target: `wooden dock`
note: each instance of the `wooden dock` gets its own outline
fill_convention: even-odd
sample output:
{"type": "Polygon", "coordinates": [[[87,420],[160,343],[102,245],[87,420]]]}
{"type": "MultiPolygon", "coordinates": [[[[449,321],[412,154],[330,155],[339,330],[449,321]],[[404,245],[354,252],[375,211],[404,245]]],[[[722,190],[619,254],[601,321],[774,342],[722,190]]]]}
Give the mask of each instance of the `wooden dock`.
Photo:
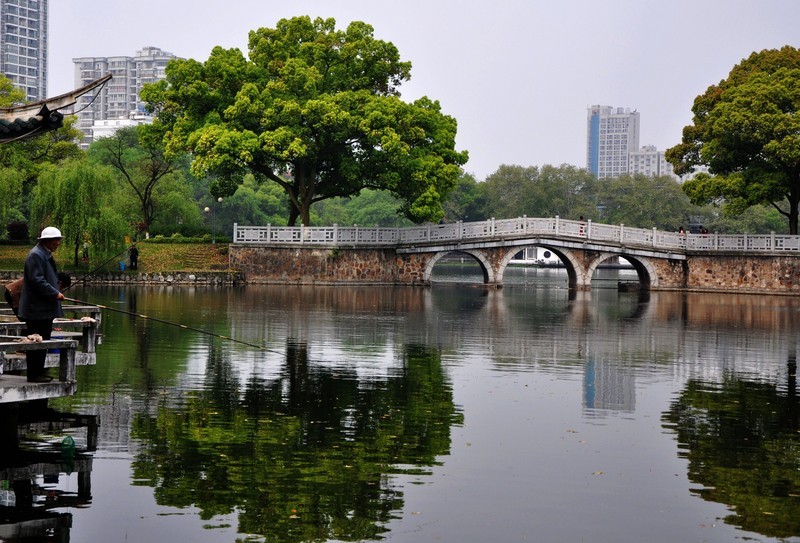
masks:
{"type": "Polygon", "coordinates": [[[100,316],[100,307],[94,306],[64,305],[65,314],[71,317],[54,320],[52,339],[36,343],[24,342],[25,323],[17,320],[8,308],[0,310],[0,404],[4,404],[35,400],[42,400],[73,395],[78,387],[75,381],[75,369],[77,365],[92,365],[96,363],[96,345],[99,340],[100,316]],[[48,349],[48,353],[45,364],[45,368],[58,368],[58,377],[49,383],[29,383],[26,377],[16,374],[26,369],[26,350],[48,349]]]}
{"type": "Polygon", "coordinates": [[[0,541],[25,539],[69,541],[73,515],[59,510],[64,508],[85,507],[91,504],[92,451],[96,450],[99,421],[96,416],[57,412],[46,405],[49,399],[76,394],[76,365],[96,363],[95,346],[99,342],[100,308],[93,306],[64,306],[65,312],[70,318],[56,320],[51,340],[36,342],[25,339],[25,326],[7,309],[0,310],[0,445],[0,480],[3,484],[0,490],[0,541]],[[48,350],[45,365],[56,379],[47,383],[30,383],[22,373],[26,370],[26,352],[32,350],[48,350]],[[77,473],[77,492],[70,487],[57,484],[63,473],[77,473]],[[78,438],[82,444],[79,448],[71,434],[85,431],[85,440],[78,438]],[[45,492],[54,499],[42,501],[34,499],[45,492]],[[65,434],[52,442],[53,433],[65,434]]]}

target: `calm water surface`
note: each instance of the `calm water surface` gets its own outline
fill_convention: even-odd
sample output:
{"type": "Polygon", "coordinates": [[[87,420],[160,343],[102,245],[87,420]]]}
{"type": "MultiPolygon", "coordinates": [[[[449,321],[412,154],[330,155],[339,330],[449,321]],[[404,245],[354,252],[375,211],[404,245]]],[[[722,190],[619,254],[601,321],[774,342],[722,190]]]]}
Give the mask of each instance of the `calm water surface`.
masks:
{"type": "MultiPolygon", "coordinates": [[[[391,541],[496,542],[673,542],[800,541],[800,427],[794,365],[800,325],[800,299],[784,297],[616,292],[617,271],[590,293],[569,293],[562,270],[516,270],[502,291],[446,281],[427,288],[250,286],[228,289],[97,287],[72,291],[75,297],[236,338],[247,345],[111,311],[103,312],[103,339],[95,366],[79,369],[79,395],[53,403],[59,410],[100,415],[99,437],[91,472],[91,504],[62,510],[72,514],[71,542],[391,541]]],[[[58,481],[37,481],[42,488],[75,489],[75,475],[63,473],[58,481]]]]}

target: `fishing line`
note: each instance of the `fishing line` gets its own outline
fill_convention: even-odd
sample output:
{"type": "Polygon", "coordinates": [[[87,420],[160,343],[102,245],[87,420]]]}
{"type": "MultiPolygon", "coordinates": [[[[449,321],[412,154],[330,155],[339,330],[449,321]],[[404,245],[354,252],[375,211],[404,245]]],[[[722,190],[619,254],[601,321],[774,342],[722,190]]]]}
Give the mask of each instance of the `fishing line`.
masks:
{"type": "Polygon", "coordinates": [[[116,308],[67,297],[63,299],[82,305],[89,305],[116,312],[177,327],[241,344],[261,350],[272,352],[276,354],[284,355],[284,353],[272,350],[261,345],[254,344],[205,330],[178,323],[116,308]]]}

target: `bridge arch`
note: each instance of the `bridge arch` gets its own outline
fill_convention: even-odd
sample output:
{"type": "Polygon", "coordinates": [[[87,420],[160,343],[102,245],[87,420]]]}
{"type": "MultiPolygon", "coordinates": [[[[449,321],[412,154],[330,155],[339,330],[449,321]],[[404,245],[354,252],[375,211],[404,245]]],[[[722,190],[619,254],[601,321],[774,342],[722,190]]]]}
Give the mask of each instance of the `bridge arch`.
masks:
{"type": "MultiPolygon", "coordinates": [[[[584,284],[584,279],[578,271],[582,269],[582,267],[571,251],[548,245],[543,245],[537,244],[531,246],[541,247],[546,249],[559,257],[564,266],[568,276],[568,287],[571,289],[584,284]]],[[[498,270],[496,276],[497,283],[502,283],[505,271],[513,257],[519,252],[520,247],[513,247],[508,250],[498,264],[498,270]]],[[[588,277],[591,279],[591,273],[588,277]]]]}
{"type": "Polygon", "coordinates": [[[615,257],[621,257],[630,262],[637,274],[641,290],[648,290],[652,287],[658,287],[658,274],[652,263],[647,258],[625,254],[619,254],[607,252],[603,252],[589,264],[587,271],[587,275],[590,282],[598,266],[610,258],[615,257]]]}
{"type": "Polygon", "coordinates": [[[425,284],[430,284],[435,264],[445,256],[451,253],[462,253],[467,254],[474,258],[480,266],[485,284],[493,284],[497,282],[494,270],[490,262],[484,253],[479,250],[468,250],[458,249],[460,250],[441,251],[437,252],[434,256],[430,258],[425,268],[423,275],[423,280],[425,284]]]}

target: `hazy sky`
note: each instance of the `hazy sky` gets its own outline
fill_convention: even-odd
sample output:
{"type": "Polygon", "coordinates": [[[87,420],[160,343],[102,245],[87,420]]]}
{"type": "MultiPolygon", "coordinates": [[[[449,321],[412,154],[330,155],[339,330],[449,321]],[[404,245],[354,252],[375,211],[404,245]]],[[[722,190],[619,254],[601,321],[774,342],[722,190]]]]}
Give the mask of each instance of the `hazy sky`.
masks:
{"type": "Polygon", "coordinates": [[[440,102],[444,111],[458,120],[457,148],[469,150],[470,160],[464,168],[481,180],[504,164],[531,166],[570,164],[585,168],[586,108],[593,104],[627,107],[641,112],[641,145],[654,145],[662,151],[680,141],[682,127],[690,122],[692,100],[709,86],[725,78],[733,66],[754,51],[800,45],[800,0],[482,0],[403,0],[396,2],[345,0],[137,0],[129,2],[102,0],[50,0],[50,97],[74,89],[73,57],[131,55],[144,46],[155,46],[182,57],[205,61],[214,45],[246,51],[248,30],[274,26],[279,19],[300,15],[334,17],[339,29],[356,19],[372,24],[376,38],[395,43],[403,60],[412,61],[411,81],[401,87],[403,99],[410,100],[426,95],[440,102]]]}

